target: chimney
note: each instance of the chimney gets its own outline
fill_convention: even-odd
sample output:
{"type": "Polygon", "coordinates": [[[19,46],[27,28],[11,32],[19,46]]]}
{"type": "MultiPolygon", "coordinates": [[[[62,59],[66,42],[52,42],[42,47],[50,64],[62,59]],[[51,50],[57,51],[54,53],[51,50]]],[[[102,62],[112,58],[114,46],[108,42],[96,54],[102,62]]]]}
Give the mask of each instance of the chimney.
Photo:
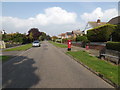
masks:
{"type": "Polygon", "coordinates": [[[99,18],[97,21],[98,24],[102,22],[101,21],[99,18]]]}

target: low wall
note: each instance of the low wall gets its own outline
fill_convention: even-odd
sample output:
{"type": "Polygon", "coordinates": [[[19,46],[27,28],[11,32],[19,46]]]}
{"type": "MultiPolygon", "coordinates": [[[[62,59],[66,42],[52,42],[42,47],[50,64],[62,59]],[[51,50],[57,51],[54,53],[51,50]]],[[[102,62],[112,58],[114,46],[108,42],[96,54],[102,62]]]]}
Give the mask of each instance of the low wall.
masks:
{"type": "Polygon", "coordinates": [[[104,47],[105,49],[105,46],[97,45],[90,45],[89,48],[91,49],[102,50],[104,47]]]}
{"type": "MultiPolygon", "coordinates": [[[[105,43],[93,42],[90,43],[86,45],[89,45],[89,48],[92,49],[100,50],[104,48],[106,45],[105,43]]],[[[83,42],[72,42],[72,45],[80,47],[84,46],[82,44],[82,43],[83,42]]]]}

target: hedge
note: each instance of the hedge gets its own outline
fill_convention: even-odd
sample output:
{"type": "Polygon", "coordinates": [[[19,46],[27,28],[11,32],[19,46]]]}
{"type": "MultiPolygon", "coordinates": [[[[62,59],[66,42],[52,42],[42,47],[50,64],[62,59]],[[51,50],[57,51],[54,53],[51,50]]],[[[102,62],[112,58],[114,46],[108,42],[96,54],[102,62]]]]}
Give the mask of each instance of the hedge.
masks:
{"type": "Polygon", "coordinates": [[[99,26],[94,28],[87,31],[87,36],[89,41],[90,40],[92,42],[105,42],[109,40],[110,40],[110,38],[112,34],[115,30],[117,26],[117,25],[106,24],[106,25],[99,26]]]}
{"type": "Polygon", "coordinates": [[[120,42],[120,25],[117,25],[115,32],[112,34],[112,41],[119,42],[120,42]]]}
{"type": "Polygon", "coordinates": [[[76,39],[76,41],[86,41],[87,43],[88,40],[86,36],[77,36],[76,39]]]}
{"type": "Polygon", "coordinates": [[[109,49],[113,50],[120,51],[120,42],[107,42],[106,44],[106,48],[109,49]]]}

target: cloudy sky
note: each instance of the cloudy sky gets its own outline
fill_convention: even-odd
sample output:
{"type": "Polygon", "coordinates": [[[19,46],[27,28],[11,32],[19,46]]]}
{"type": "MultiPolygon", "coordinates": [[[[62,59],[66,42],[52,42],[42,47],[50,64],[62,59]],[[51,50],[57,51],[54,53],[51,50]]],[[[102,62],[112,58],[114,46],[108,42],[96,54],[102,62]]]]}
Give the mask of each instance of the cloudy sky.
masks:
{"type": "Polygon", "coordinates": [[[8,33],[14,32],[27,33],[30,28],[39,28],[39,30],[45,32],[50,35],[56,35],[69,31],[75,30],[77,29],[84,30],[85,27],[88,21],[96,21],[99,17],[101,20],[102,21],[107,22],[112,18],[118,16],[118,3],[116,2],[3,2],[2,5],[2,17],[0,17],[0,18],[2,22],[2,28],[8,33]]]}

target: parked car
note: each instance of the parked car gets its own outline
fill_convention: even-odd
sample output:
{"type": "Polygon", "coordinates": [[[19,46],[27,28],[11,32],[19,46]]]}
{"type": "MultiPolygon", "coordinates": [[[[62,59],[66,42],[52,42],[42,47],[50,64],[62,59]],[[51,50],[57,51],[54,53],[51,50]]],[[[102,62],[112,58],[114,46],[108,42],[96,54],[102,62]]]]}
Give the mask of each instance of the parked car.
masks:
{"type": "Polygon", "coordinates": [[[40,41],[37,40],[33,42],[32,45],[34,47],[40,47],[41,45],[40,41]]]}
{"type": "Polygon", "coordinates": [[[117,65],[120,64],[120,52],[118,51],[106,49],[105,48],[101,50],[100,49],[100,53],[99,57],[104,60],[110,61],[116,63],[117,65]]]}

